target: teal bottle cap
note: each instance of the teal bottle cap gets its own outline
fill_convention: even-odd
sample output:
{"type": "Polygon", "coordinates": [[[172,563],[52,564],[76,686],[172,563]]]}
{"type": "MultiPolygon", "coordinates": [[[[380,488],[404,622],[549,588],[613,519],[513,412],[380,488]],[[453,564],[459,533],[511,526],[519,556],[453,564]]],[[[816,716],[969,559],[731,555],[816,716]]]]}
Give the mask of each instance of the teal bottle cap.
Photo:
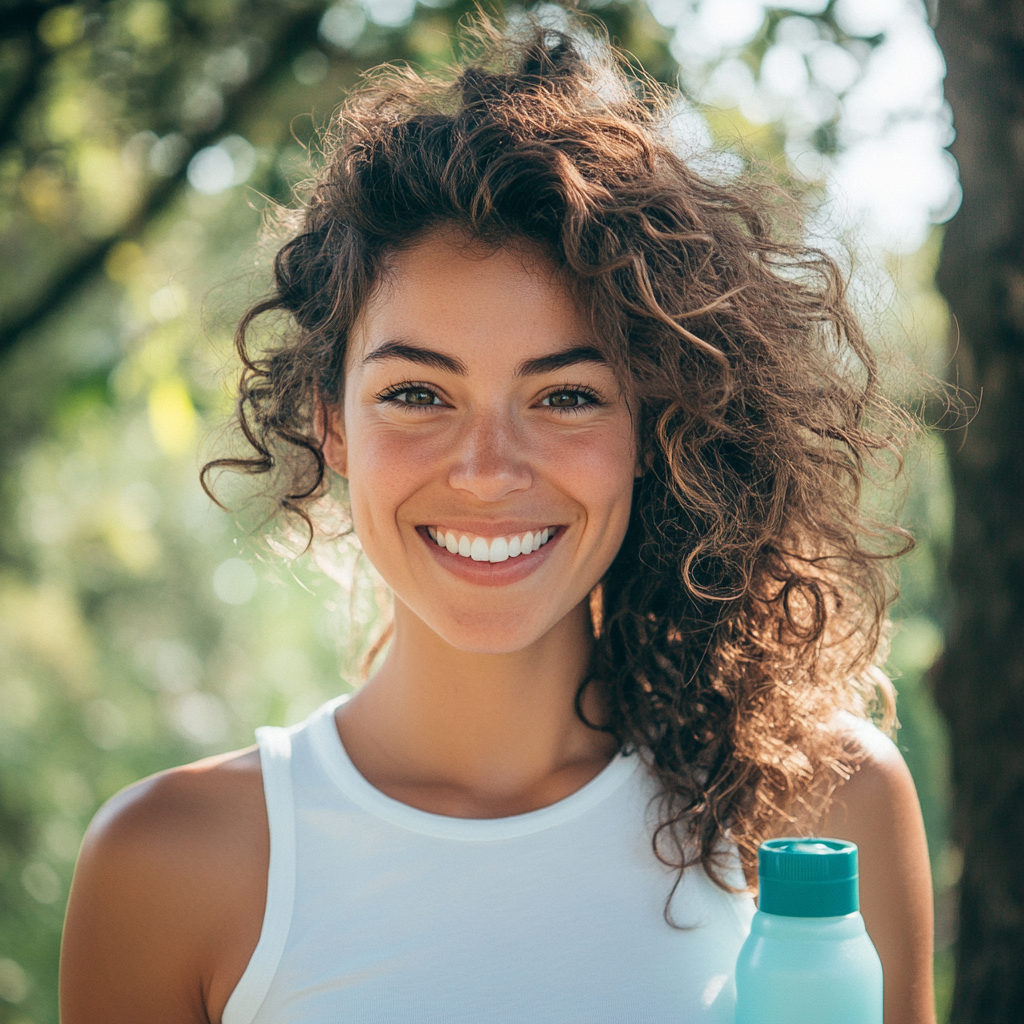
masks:
{"type": "Polygon", "coordinates": [[[859,911],[857,846],[853,842],[819,838],[782,838],[765,841],[759,848],[759,909],[765,913],[793,917],[827,917],[844,915],[859,911]]]}

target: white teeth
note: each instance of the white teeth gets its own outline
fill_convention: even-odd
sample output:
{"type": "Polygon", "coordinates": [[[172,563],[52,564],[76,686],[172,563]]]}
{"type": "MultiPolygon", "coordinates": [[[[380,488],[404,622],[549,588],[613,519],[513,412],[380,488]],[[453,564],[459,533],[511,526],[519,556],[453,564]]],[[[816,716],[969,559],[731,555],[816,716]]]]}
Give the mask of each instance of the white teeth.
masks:
{"type": "Polygon", "coordinates": [[[537,550],[553,536],[554,528],[547,528],[536,531],[528,531],[521,537],[517,535],[511,538],[497,537],[489,541],[482,537],[476,537],[471,540],[467,535],[460,535],[433,527],[427,527],[428,534],[440,547],[445,548],[450,552],[477,561],[485,561],[493,563],[502,562],[537,550]]]}

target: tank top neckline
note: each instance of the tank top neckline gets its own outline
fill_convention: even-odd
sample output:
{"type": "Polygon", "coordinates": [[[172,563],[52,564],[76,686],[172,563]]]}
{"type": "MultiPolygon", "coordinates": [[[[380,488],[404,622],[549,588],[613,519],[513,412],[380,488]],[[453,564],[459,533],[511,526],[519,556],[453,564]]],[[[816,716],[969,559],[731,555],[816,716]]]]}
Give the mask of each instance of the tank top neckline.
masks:
{"type": "Polygon", "coordinates": [[[643,762],[636,753],[619,753],[592,779],[570,795],[546,807],[514,816],[484,819],[444,816],[416,808],[388,796],[376,788],[360,773],[347,754],[336,727],[334,711],[349,698],[347,694],[326,702],[308,721],[312,746],[325,773],[342,794],[365,811],[405,830],[438,838],[466,841],[494,841],[526,836],[561,825],[582,815],[605,800],[639,770],[643,762]]]}

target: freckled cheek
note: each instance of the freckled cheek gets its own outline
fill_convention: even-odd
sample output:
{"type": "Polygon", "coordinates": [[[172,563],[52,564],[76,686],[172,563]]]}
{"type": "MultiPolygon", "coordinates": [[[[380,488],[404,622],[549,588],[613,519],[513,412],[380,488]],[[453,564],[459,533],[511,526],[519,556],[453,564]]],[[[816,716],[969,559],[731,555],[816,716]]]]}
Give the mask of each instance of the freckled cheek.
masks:
{"type": "Polygon", "coordinates": [[[635,449],[631,439],[612,434],[606,437],[586,439],[588,443],[567,443],[560,450],[549,452],[548,472],[589,511],[591,517],[600,520],[612,520],[628,516],[635,477],[635,449]]]}
{"type": "Polygon", "coordinates": [[[364,540],[393,528],[398,510],[406,499],[429,481],[432,470],[444,450],[443,445],[422,437],[414,438],[405,432],[389,430],[357,430],[349,433],[348,479],[356,530],[364,540]]]}

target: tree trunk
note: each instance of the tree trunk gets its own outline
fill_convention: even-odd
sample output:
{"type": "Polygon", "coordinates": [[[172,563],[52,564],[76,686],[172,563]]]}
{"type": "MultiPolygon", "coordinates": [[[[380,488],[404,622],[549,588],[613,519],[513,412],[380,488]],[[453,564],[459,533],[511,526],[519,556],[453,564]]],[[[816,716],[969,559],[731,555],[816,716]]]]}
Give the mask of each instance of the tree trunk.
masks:
{"type": "Polygon", "coordinates": [[[947,62],[946,96],[952,107],[957,137],[951,150],[959,163],[964,195],[962,209],[947,227],[937,281],[955,319],[950,378],[980,400],[980,408],[965,430],[949,430],[945,437],[956,503],[950,577],[953,604],[945,653],[934,674],[935,696],[950,728],[955,831],[965,857],[960,889],[956,977],[950,1024],[1020,1024],[1024,1019],[1024,5],[1018,0],[941,0],[936,33],[947,62]]]}

